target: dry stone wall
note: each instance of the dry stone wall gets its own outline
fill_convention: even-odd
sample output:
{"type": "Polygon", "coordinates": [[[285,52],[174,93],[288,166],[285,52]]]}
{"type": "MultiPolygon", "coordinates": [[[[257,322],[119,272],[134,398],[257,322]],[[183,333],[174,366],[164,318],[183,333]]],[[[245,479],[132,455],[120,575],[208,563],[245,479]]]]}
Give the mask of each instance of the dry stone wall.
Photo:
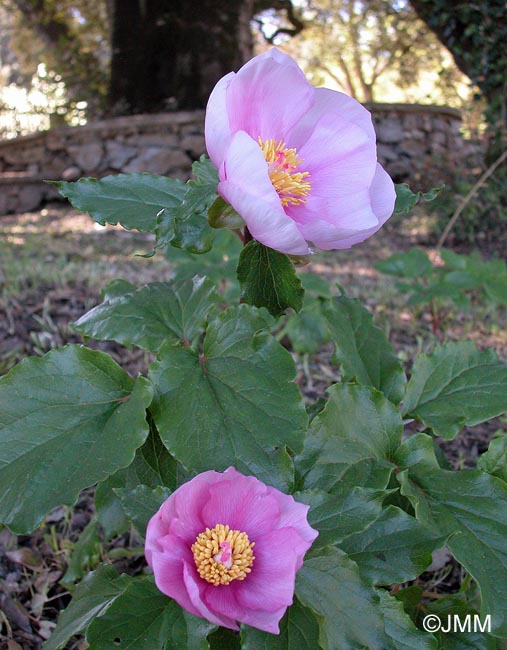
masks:
{"type": "MultiPolygon", "coordinates": [[[[99,177],[116,173],[148,172],[186,179],[190,175],[191,162],[205,152],[203,129],[204,111],[191,111],[115,118],[78,127],[63,127],[7,141],[0,141],[0,214],[38,209],[44,202],[58,197],[55,188],[46,184],[42,180],[76,180],[83,176],[99,177]]],[[[443,107],[395,104],[372,104],[367,106],[372,113],[377,134],[379,159],[397,183],[407,180],[424,188],[446,180],[463,157],[466,146],[460,134],[460,116],[457,111],[443,107]]]]}

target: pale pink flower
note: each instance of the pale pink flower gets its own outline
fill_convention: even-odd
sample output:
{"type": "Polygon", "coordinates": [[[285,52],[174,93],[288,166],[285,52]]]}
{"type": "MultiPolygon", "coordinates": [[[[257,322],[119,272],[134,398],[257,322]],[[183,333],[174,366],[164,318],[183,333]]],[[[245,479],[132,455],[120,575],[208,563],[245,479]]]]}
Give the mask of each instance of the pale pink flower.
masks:
{"type": "Polygon", "coordinates": [[[200,474],[176,490],[164,503],[148,524],[145,551],[148,563],[153,570],[157,587],[191,613],[218,625],[237,630],[240,622],[275,634],[279,633],[278,623],[293,600],[296,572],[301,568],[304,556],[318,534],[307,522],[308,506],[250,476],[244,476],[231,467],[222,473],[209,471],[200,474]]]}
{"type": "Polygon", "coordinates": [[[342,93],[310,85],[296,63],[275,48],[248,61],[237,73],[230,72],[217,83],[208,102],[205,128],[207,151],[219,174],[218,192],[243,218],[252,236],[262,243],[283,253],[299,255],[309,253],[308,242],[324,250],[348,248],[375,233],[392,214],[395,200],[394,182],[377,162],[375,134],[370,114],[360,103],[342,93]]]}

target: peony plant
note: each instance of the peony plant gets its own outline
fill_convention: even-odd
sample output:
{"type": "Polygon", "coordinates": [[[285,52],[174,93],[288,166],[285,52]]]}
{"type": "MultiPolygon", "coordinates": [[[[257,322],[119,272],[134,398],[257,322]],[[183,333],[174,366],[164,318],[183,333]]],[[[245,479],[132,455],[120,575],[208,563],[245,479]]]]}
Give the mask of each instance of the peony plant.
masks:
{"type": "Polygon", "coordinates": [[[394,349],[362,304],[309,273],[299,275],[293,265],[316,249],[342,249],[373,235],[389,217],[437,194],[415,195],[406,185],[395,186],[376,161],[375,136],[368,111],[340,93],[310,87],[295,62],[274,49],[220,80],[210,98],[206,118],[208,156],[195,163],[189,183],[144,173],[57,183],[61,194],[101,224],[112,223],[154,234],[155,251],[203,259],[203,274],[139,286],[118,279],[104,289],[102,301],[72,325],[85,339],[106,340],[152,353],[146,376],[130,377],[109,355],[82,345],[70,345],[22,362],[0,379],[0,521],[17,534],[31,533],[57,505],[72,506],[83,489],[95,486],[95,514],[78,542],[65,581],[73,596],[43,650],[61,650],[78,634],[91,650],[225,650],[364,650],[502,648],[507,640],[507,450],[505,435],[495,438],[474,469],[452,471],[438,442],[507,411],[507,366],[491,351],[479,351],[471,341],[450,342],[412,360],[409,376],[394,349]],[[295,350],[316,335],[317,324],[320,340],[332,342],[340,378],[317,403],[305,403],[297,383],[294,356],[279,343],[280,332],[289,332],[295,350]],[[213,261],[221,247],[219,229],[233,231],[243,243],[237,259],[237,299],[229,300],[213,261]],[[444,550],[465,577],[457,594],[422,588],[420,577],[444,550]],[[105,544],[123,535],[135,545],[124,552],[139,557],[128,574],[118,572],[114,554],[106,551],[88,568],[79,564],[99,538],[105,544]],[[450,630],[451,614],[461,625],[450,630]]]}

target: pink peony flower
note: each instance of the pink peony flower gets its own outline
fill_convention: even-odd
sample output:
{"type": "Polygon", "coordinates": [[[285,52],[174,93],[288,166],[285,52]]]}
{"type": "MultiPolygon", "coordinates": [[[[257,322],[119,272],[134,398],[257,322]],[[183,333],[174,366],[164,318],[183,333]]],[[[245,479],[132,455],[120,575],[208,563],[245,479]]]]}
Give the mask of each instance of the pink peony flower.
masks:
{"type": "Polygon", "coordinates": [[[218,192],[243,218],[252,236],[262,243],[283,253],[299,255],[309,253],[307,241],[324,250],[348,248],[374,234],[393,213],[395,192],[392,180],[377,162],[375,134],[369,112],[355,100],[339,92],[311,86],[298,66],[291,58],[275,49],[249,60],[237,73],[230,72],[217,83],[208,101],[205,129],[207,151],[219,173],[218,192]]]}
{"type": "Polygon", "coordinates": [[[237,630],[237,621],[273,633],[279,633],[278,623],[293,600],[295,575],[302,565],[304,556],[318,534],[307,522],[307,506],[250,476],[244,476],[231,467],[222,473],[208,471],[200,474],[176,490],[164,503],[148,524],[145,551],[148,563],[153,570],[157,587],[191,613],[218,625],[237,630]]]}

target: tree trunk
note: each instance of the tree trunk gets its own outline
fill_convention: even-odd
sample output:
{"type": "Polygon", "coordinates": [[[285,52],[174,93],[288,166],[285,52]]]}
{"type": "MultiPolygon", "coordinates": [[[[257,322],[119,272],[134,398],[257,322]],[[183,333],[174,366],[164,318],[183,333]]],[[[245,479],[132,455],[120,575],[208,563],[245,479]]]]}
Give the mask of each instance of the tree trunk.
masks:
{"type": "Polygon", "coordinates": [[[164,110],[169,108],[192,109],[204,107],[216,81],[231,70],[236,70],[253,54],[249,23],[253,12],[253,0],[145,0],[113,0],[112,62],[108,99],[108,113],[113,114],[131,114],[164,110]]]}

